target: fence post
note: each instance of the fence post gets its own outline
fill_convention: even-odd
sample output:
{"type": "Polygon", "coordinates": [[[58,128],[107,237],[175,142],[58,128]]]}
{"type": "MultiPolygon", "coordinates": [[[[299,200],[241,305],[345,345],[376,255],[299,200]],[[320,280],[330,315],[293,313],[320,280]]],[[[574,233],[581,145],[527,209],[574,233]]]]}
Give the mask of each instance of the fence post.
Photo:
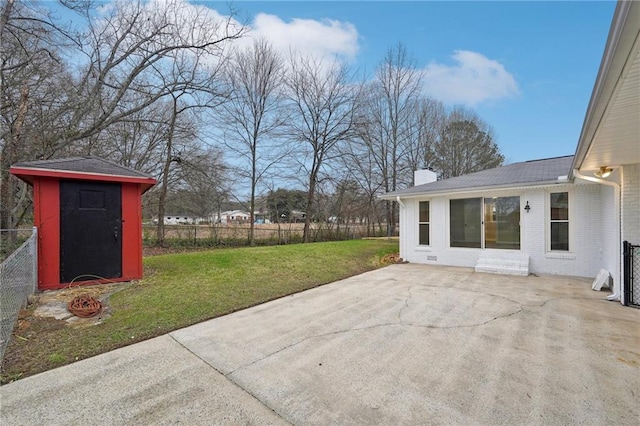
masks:
{"type": "Polygon", "coordinates": [[[35,293],[35,292],[38,287],[38,241],[39,237],[38,234],[38,230],[36,226],[34,226],[33,229],[31,247],[33,259],[32,266],[33,270],[32,271],[32,275],[33,279],[31,293],[35,293]]]}

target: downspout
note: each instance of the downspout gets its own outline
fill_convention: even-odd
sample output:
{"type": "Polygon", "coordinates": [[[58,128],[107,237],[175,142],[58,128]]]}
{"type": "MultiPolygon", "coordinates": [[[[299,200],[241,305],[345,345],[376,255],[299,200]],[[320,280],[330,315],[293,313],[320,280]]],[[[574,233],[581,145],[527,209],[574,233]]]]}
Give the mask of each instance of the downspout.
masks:
{"type": "Polygon", "coordinates": [[[614,282],[614,291],[612,295],[607,296],[607,300],[614,301],[621,301],[621,282],[622,278],[621,269],[621,223],[620,216],[621,195],[620,186],[618,183],[590,176],[582,175],[578,169],[574,167],[573,171],[573,175],[578,178],[584,180],[613,187],[615,192],[614,198],[615,198],[614,212],[617,232],[616,233],[616,275],[617,279],[614,282]]]}
{"type": "MultiPolygon", "coordinates": [[[[406,251],[404,248],[407,238],[402,238],[402,235],[401,235],[403,223],[407,222],[406,221],[406,217],[404,221],[402,211],[401,211],[399,223],[400,228],[399,231],[400,239],[399,237],[400,247],[399,245],[400,252],[399,254],[401,258],[406,259],[406,251]]],[[[406,206],[401,199],[400,196],[397,196],[396,199],[401,209],[404,210],[404,214],[406,215],[406,206]]]]}

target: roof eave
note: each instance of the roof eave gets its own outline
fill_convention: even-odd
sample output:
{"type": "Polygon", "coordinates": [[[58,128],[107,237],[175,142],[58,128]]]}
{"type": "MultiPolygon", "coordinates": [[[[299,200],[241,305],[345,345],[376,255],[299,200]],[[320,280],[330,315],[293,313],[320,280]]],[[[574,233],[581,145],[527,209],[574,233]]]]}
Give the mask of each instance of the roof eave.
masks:
{"type": "Polygon", "coordinates": [[[569,177],[573,178],[573,170],[581,168],[585,158],[591,147],[595,135],[604,115],[607,106],[610,101],[623,68],[633,46],[636,36],[632,27],[624,26],[631,14],[631,9],[640,7],[640,2],[630,1],[619,1],[616,7],[604,52],[587,110],[576,150],[569,177]]]}
{"type": "Polygon", "coordinates": [[[55,170],[44,168],[28,167],[12,166],[9,172],[29,184],[33,184],[34,177],[48,177],[56,179],[80,179],[96,181],[105,181],[140,184],[142,189],[143,194],[157,183],[156,179],[149,177],[140,177],[123,175],[73,171],[61,170],[55,170]]]}
{"type": "Polygon", "coordinates": [[[398,191],[380,195],[378,198],[385,200],[395,200],[399,197],[404,199],[415,198],[419,198],[427,196],[437,196],[449,194],[454,194],[473,193],[487,191],[505,190],[522,188],[547,187],[572,183],[568,180],[556,180],[539,181],[535,182],[501,185],[497,185],[478,187],[469,187],[450,190],[427,191],[411,193],[402,193],[402,191],[398,191]]]}

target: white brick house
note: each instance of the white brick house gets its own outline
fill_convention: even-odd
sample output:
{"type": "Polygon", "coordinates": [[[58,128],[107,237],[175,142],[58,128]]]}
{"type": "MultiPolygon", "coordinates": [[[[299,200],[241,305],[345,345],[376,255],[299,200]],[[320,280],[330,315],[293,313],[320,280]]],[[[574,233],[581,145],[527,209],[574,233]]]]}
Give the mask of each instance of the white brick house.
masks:
{"type": "MultiPolygon", "coordinates": [[[[630,276],[623,271],[622,248],[623,240],[640,246],[640,2],[618,2],[600,68],[574,155],[519,163],[440,181],[424,182],[425,174],[417,174],[417,186],[384,194],[382,199],[395,200],[400,204],[400,255],[409,262],[474,267],[479,271],[522,273],[554,274],[593,277],[603,268],[612,275],[614,292],[612,299],[640,304],[640,275],[636,279],[636,292],[630,297],[629,288],[623,288],[622,282],[630,282],[630,276]]],[[[434,177],[427,172],[426,180],[434,177]]]]}

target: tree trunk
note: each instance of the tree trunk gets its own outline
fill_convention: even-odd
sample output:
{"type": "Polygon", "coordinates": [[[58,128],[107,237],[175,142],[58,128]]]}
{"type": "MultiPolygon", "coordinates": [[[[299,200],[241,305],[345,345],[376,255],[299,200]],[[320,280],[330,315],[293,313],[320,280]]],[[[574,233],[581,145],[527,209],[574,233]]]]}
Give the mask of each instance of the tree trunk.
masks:
{"type": "MultiPolygon", "coordinates": [[[[20,102],[16,119],[11,125],[5,141],[0,160],[0,229],[15,229],[17,225],[15,218],[15,210],[17,210],[15,195],[15,177],[11,176],[9,172],[9,168],[17,159],[17,146],[21,136],[21,132],[27,111],[29,94],[28,86],[24,85],[21,90],[20,102]]],[[[16,242],[16,232],[8,232],[6,244],[12,247],[16,242]]]]}
{"type": "Polygon", "coordinates": [[[254,143],[252,151],[252,166],[251,187],[250,210],[249,214],[250,214],[249,244],[249,246],[255,246],[254,232],[255,224],[254,210],[255,212],[255,191],[257,183],[256,180],[257,180],[256,175],[257,174],[256,165],[257,158],[256,157],[256,151],[255,142],[257,138],[257,132],[254,132],[254,143]]]}
{"type": "Polygon", "coordinates": [[[306,243],[310,242],[310,230],[311,216],[313,200],[315,194],[315,190],[318,171],[316,169],[315,164],[310,175],[309,186],[309,190],[307,196],[306,208],[305,215],[305,221],[303,233],[303,242],[306,243]]]}
{"type": "Polygon", "coordinates": [[[172,150],[172,145],[176,122],[177,120],[177,99],[173,97],[173,111],[167,137],[166,154],[163,170],[159,198],[158,211],[157,240],[156,244],[161,247],[164,246],[165,238],[164,218],[165,214],[165,205],[168,188],[168,181],[171,162],[173,161],[172,150]]]}

